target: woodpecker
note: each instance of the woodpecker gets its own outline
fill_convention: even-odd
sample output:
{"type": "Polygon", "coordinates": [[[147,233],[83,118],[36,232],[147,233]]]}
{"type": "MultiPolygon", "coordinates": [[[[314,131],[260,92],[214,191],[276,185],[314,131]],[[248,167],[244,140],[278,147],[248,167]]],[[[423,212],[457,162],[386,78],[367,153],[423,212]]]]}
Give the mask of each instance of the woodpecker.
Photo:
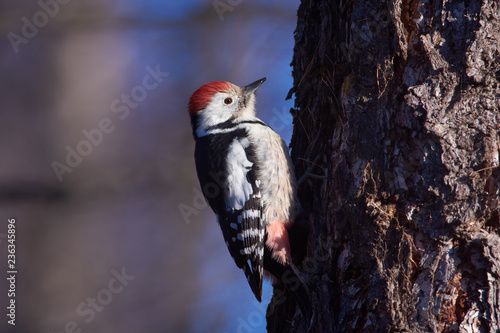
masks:
{"type": "Polygon", "coordinates": [[[312,308],[308,290],[292,262],[291,253],[287,230],[291,227],[299,208],[295,175],[288,149],[281,137],[265,123],[255,116],[255,91],[267,78],[263,78],[243,87],[224,81],[217,81],[205,84],[193,93],[189,100],[188,107],[195,143],[195,162],[198,176],[203,194],[217,217],[226,245],[237,267],[243,270],[253,293],[260,303],[262,295],[262,285],[264,272],[276,282],[281,281],[290,292],[308,323],[312,323],[312,308]]]}

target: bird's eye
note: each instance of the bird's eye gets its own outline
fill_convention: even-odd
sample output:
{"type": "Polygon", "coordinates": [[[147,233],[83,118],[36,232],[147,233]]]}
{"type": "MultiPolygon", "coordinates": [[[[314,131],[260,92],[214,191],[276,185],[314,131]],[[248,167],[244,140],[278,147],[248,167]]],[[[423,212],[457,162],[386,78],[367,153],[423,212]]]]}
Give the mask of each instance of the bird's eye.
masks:
{"type": "Polygon", "coordinates": [[[231,104],[233,101],[233,99],[229,97],[224,99],[224,103],[227,105],[231,104]]]}

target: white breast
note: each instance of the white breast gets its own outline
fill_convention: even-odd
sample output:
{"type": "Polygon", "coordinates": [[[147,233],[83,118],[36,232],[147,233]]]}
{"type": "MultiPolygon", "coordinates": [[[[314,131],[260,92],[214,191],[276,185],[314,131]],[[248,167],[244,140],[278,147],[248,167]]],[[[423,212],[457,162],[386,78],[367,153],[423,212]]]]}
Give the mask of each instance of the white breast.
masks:
{"type": "Polygon", "coordinates": [[[296,181],[292,163],[286,146],[280,136],[269,127],[259,125],[247,126],[250,141],[256,148],[256,157],[259,168],[258,178],[262,184],[260,188],[264,205],[264,217],[267,224],[278,220],[284,222],[292,222],[298,208],[296,196],[296,181]]]}

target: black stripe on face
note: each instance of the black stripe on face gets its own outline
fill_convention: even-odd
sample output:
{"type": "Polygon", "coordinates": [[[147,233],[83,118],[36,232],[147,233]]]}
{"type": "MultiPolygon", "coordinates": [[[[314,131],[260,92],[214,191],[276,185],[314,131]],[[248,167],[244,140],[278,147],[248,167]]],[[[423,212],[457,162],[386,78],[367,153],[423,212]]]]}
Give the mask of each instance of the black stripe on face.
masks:
{"type": "Polygon", "coordinates": [[[233,119],[231,119],[221,123],[207,128],[207,133],[211,130],[222,129],[228,129],[239,126],[241,124],[258,124],[266,127],[270,127],[268,125],[263,122],[259,120],[246,120],[238,122],[233,119]]]}

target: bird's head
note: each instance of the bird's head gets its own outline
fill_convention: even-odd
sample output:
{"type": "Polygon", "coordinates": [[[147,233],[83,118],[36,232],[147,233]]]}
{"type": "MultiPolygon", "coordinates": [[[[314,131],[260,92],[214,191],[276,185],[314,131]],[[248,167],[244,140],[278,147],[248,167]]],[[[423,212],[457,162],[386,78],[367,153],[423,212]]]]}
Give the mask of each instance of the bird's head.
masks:
{"type": "Polygon", "coordinates": [[[234,120],[239,119],[251,118],[255,117],[255,91],[267,78],[263,78],[243,87],[240,87],[226,81],[216,81],[208,83],[202,86],[193,93],[189,100],[188,111],[191,117],[191,121],[193,128],[193,134],[198,137],[211,127],[234,120]]]}

